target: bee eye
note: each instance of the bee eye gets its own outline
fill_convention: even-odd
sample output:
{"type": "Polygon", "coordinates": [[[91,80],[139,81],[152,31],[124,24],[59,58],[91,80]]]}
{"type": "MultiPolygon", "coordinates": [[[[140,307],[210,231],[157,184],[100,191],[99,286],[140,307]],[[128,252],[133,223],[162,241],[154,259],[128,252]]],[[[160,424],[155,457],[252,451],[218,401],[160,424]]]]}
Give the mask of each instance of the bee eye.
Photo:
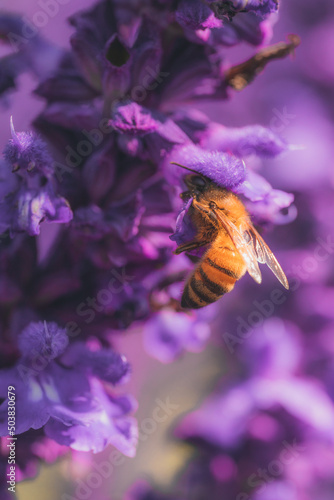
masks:
{"type": "Polygon", "coordinates": [[[202,177],[195,175],[191,177],[191,182],[194,186],[199,187],[204,187],[206,184],[205,180],[202,177]]]}
{"type": "Polygon", "coordinates": [[[217,206],[215,202],[214,201],[210,201],[209,204],[210,209],[214,210],[215,208],[216,210],[217,206]]]}

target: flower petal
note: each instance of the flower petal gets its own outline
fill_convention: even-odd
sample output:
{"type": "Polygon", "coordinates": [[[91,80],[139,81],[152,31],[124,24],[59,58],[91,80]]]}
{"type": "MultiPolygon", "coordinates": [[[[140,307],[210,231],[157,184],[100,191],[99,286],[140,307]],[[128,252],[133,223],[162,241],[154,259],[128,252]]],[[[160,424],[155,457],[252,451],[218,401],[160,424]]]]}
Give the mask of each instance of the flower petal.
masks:
{"type": "Polygon", "coordinates": [[[153,116],[151,112],[147,109],[134,102],[121,103],[113,110],[111,119],[109,123],[114,129],[122,133],[125,133],[133,135],[143,135],[155,131],[158,127],[159,123],[153,116]]]}
{"type": "Polygon", "coordinates": [[[23,357],[35,356],[38,354],[42,355],[49,361],[61,355],[68,345],[68,337],[65,329],[60,328],[56,323],[44,322],[38,322],[34,323],[30,323],[22,332],[19,338],[18,342],[21,353],[23,357]]]}
{"type": "Polygon", "coordinates": [[[194,198],[190,198],[185,204],[177,216],[175,233],[170,236],[171,240],[176,242],[178,246],[187,241],[191,241],[196,234],[196,230],[186,216],[194,198]]]}
{"type": "MultiPolygon", "coordinates": [[[[170,161],[178,163],[184,166],[204,175],[220,186],[228,189],[235,188],[244,181],[246,175],[244,162],[235,156],[225,153],[214,151],[208,151],[194,145],[189,145],[174,151],[170,157],[170,161]]],[[[182,172],[180,168],[180,175],[184,175],[186,171],[182,172]]]]}
{"type": "Polygon", "coordinates": [[[297,212],[295,206],[292,204],[294,200],[294,195],[286,192],[274,189],[263,177],[249,170],[245,181],[234,189],[235,192],[244,196],[250,200],[246,205],[248,209],[258,222],[272,222],[276,224],[285,224],[295,219],[297,212]]]}
{"type": "Polygon", "coordinates": [[[197,321],[195,317],[191,317],[184,313],[177,313],[171,310],[163,310],[150,319],[146,324],[144,328],[144,338],[146,350],[161,362],[168,363],[172,362],[186,350],[198,352],[202,349],[210,334],[210,328],[205,322],[197,321]]]}
{"type": "Polygon", "coordinates": [[[178,5],[175,15],[176,20],[182,27],[187,28],[193,30],[203,30],[207,28],[218,28],[222,26],[222,22],[216,17],[211,9],[200,0],[181,0],[178,5]]]}
{"type": "MultiPolygon", "coordinates": [[[[76,450],[83,451],[92,451],[95,453],[102,451],[108,444],[112,444],[116,447],[124,454],[128,456],[134,456],[138,439],[138,432],[136,420],[134,418],[124,415],[123,409],[125,396],[121,397],[119,402],[117,398],[110,399],[104,391],[101,384],[96,379],[91,381],[91,390],[94,395],[94,400],[95,404],[91,411],[81,414],[67,411],[68,416],[75,417],[78,421],[69,426],[65,424],[59,419],[51,419],[45,427],[45,433],[60,444],[64,444],[76,450]]],[[[128,397],[128,408],[133,408],[135,403],[132,398],[128,397]]]]}
{"type": "Polygon", "coordinates": [[[201,145],[207,149],[223,151],[229,152],[240,157],[244,157],[253,154],[264,157],[273,157],[288,149],[287,145],[283,139],[269,129],[258,125],[236,128],[225,127],[219,124],[212,124],[208,129],[204,135],[204,139],[201,141],[201,145]]]}
{"type": "Polygon", "coordinates": [[[25,231],[31,235],[36,235],[40,233],[39,225],[45,218],[48,222],[61,223],[67,223],[72,219],[73,215],[68,203],[65,199],[55,194],[50,184],[49,184],[39,192],[34,192],[21,188],[18,197],[18,214],[17,225],[14,224],[14,228],[25,231]]]}

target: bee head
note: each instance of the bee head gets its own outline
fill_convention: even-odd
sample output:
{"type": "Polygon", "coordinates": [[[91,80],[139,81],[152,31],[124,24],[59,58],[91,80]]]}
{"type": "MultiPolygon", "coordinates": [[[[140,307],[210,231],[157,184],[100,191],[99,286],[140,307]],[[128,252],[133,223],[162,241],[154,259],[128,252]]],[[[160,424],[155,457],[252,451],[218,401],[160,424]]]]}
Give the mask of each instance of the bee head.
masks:
{"type": "Polygon", "coordinates": [[[192,195],[196,198],[200,197],[200,195],[204,193],[208,186],[209,182],[206,178],[200,175],[196,174],[189,174],[184,177],[184,181],[192,195]]]}
{"type": "Polygon", "coordinates": [[[189,190],[190,194],[197,199],[201,194],[203,194],[211,182],[208,178],[201,174],[187,167],[182,165],[175,162],[171,162],[171,164],[176,165],[189,171],[193,173],[184,176],[184,181],[189,190]]]}

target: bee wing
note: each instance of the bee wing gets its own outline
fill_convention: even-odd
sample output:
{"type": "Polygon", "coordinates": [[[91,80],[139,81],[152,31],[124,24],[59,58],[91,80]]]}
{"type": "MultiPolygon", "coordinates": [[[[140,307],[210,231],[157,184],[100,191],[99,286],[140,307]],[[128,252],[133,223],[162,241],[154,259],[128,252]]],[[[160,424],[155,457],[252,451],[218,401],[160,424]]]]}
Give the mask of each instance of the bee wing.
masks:
{"type": "Polygon", "coordinates": [[[247,270],[250,275],[259,285],[262,281],[262,276],[258,264],[258,255],[254,247],[253,240],[249,234],[249,240],[247,241],[244,236],[222,211],[213,210],[214,214],[221,223],[227,232],[234,244],[236,248],[242,257],[246,265],[247,270]]]}
{"type": "Polygon", "coordinates": [[[245,223],[244,228],[241,233],[222,211],[213,211],[228,233],[234,244],[244,260],[249,274],[257,283],[261,283],[262,279],[260,271],[257,262],[259,262],[267,265],[283,286],[287,289],[289,289],[288,281],[280,265],[271,250],[253,226],[249,222],[245,223]]]}
{"type": "Polygon", "coordinates": [[[263,239],[252,225],[249,225],[246,231],[249,235],[252,241],[252,243],[258,261],[267,265],[283,286],[287,289],[289,289],[289,284],[287,279],[280,265],[272,252],[268,246],[263,239]]]}

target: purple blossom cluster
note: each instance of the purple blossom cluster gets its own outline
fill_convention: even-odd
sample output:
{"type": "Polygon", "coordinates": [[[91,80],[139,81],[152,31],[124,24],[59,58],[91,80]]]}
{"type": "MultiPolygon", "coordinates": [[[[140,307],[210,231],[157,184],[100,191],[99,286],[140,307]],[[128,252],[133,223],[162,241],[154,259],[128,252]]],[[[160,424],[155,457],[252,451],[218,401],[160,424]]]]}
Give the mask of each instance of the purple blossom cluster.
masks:
{"type": "MultiPolygon", "coordinates": [[[[298,231],[309,244],[315,234],[302,219],[290,226],[297,216],[294,198],[295,184],[276,179],[288,192],[271,187],[276,178],[258,173],[262,165],[293,154],[289,142],[272,129],[259,125],[228,127],[203,114],[206,103],[219,104],[252,81],[270,60],[288,55],[298,43],[292,41],[263,48],[270,39],[279,1],[275,0],[101,0],[90,8],[71,16],[71,49],[58,49],[38,35],[29,40],[22,38],[22,19],[14,15],[0,14],[0,36],[16,50],[0,60],[0,96],[4,102],[24,71],[32,73],[37,82],[34,92],[45,106],[32,122],[30,131],[21,131],[15,115],[8,127],[8,140],[1,163],[0,262],[0,307],[2,312],[0,346],[0,424],[3,440],[7,434],[8,385],[16,388],[16,433],[23,436],[17,459],[21,479],[34,474],[37,459],[52,461],[68,450],[102,452],[110,443],[126,456],[134,457],[138,440],[135,399],[114,387],[136,376],[125,357],[115,351],[114,338],[134,326],[142,331],[146,351],[163,363],[170,363],[187,351],[197,352],[203,349],[211,333],[211,322],[224,307],[220,301],[197,312],[180,308],[180,300],[185,279],[194,266],[192,259],[174,253],[176,246],[190,240],[195,229],[188,218],[192,199],[185,203],[179,196],[185,190],[183,165],[240,197],[258,228],[289,224],[282,230],[287,244],[281,263],[287,265],[294,286],[301,286],[291,263],[300,258],[298,231]],[[233,66],[227,62],[228,48],[248,43],[258,55],[233,66]]],[[[233,317],[243,318],[242,333],[223,336],[231,364],[235,364],[235,374],[195,412],[187,416],[177,429],[177,436],[198,448],[198,454],[181,479],[184,499],[197,498],[194,493],[200,485],[207,498],[229,498],[267,500],[293,497],[288,479],[302,454],[304,462],[311,459],[304,450],[307,438],[315,446],[326,446],[333,437],[334,409],[324,373],[321,388],[314,381],[312,359],[303,360],[302,339],[301,296],[312,292],[305,287],[290,299],[288,310],[278,318],[275,307],[287,299],[281,289],[269,303],[260,302],[266,320],[255,326],[244,320],[253,288],[245,284],[223,327],[234,332],[233,317]],[[288,461],[271,495],[272,480],[263,497],[260,478],[252,491],[246,478],[285,451],[288,461]],[[308,397],[314,401],[314,411],[309,411],[308,397]],[[314,439],[316,435],[326,436],[323,441],[314,439]]],[[[321,301],[321,311],[309,310],[309,336],[325,335],[331,304],[321,301]],[[320,334],[312,316],[321,315],[324,331],[320,334]]],[[[161,498],[145,486],[134,493],[135,498],[161,498]]],[[[325,294],[331,283],[318,282],[319,294],[325,294]]],[[[312,202],[313,218],[324,209],[312,202]]],[[[273,282],[268,279],[262,297],[269,293],[273,282]]],[[[6,470],[6,452],[2,453],[1,469],[6,470]]],[[[326,226],[319,232],[326,243],[326,226]]]]}

